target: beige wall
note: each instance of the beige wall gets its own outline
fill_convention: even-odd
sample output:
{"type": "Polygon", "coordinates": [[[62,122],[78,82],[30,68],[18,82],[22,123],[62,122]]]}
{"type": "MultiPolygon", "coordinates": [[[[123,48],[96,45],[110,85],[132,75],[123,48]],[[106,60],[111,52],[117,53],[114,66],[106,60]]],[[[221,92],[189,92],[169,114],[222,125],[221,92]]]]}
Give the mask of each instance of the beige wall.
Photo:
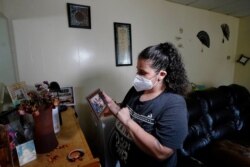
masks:
{"type": "MultiPolygon", "coordinates": [[[[239,34],[238,41],[237,54],[236,58],[237,58],[242,54],[248,57],[250,57],[250,42],[249,38],[250,30],[250,17],[246,17],[248,18],[240,19],[239,28],[239,34]]],[[[235,69],[234,82],[240,84],[248,88],[249,92],[250,90],[250,61],[248,61],[248,62],[245,66],[238,63],[236,63],[235,69]]]]}
{"type": "Polygon", "coordinates": [[[84,114],[89,108],[86,103],[85,97],[91,92],[97,88],[103,89],[120,103],[128,89],[132,86],[132,82],[135,75],[137,54],[143,49],[149,45],[156,44],[161,42],[170,41],[177,45],[183,45],[180,51],[183,55],[184,62],[191,82],[208,86],[215,86],[232,83],[233,81],[239,19],[233,17],[198,9],[175,4],[161,0],[91,0],[73,0],[69,1],[55,0],[3,0],[4,11],[5,15],[11,19],[12,23],[16,48],[17,61],[20,80],[24,80],[30,85],[44,80],[53,81],[57,81],[63,86],[74,86],[76,98],[77,107],[80,118],[85,119],[84,114]],[[132,27],[133,66],[119,67],[115,67],[114,35],[113,22],[120,22],[131,23],[132,27]],[[67,19],[66,2],[87,5],[91,6],[91,15],[92,29],[69,28],[67,19]],[[210,49],[200,43],[196,36],[200,30],[206,30],[210,36],[210,49]],[[230,40],[222,43],[223,34],[219,26],[226,22],[230,28],[230,40]],[[183,28],[183,34],[178,30],[183,28]],[[177,37],[182,38],[177,41],[177,37]],[[231,59],[226,59],[229,55],[231,59]]]}

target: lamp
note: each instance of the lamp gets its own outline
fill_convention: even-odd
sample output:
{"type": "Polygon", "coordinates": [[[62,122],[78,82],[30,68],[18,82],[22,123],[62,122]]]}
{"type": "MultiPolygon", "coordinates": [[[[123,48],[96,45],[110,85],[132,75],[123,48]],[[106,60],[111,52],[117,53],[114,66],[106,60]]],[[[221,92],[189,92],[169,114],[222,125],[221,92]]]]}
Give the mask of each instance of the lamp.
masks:
{"type": "Polygon", "coordinates": [[[58,96],[58,92],[62,91],[61,90],[59,84],[56,82],[54,81],[50,83],[48,89],[49,87],[49,90],[53,92],[57,92],[57,96],[58,96]]]}

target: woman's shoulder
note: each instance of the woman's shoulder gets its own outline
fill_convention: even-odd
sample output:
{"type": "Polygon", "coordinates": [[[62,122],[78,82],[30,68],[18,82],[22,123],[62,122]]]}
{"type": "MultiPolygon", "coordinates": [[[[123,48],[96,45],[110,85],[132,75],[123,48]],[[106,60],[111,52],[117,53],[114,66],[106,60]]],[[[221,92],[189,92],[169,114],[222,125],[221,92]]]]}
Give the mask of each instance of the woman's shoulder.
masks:
{"type": "Polygon", "coordinates": [[[164,92],[162,96],[160,102],[159,100],[159,104],[161,104],[162,108],[165,109],[170,110],[168,109],[181,108],[186,108],[186,102],[183,96],[175,93],[169,92],[164,92]]]}
{"type": "Polygon", "coordinates": [[[165,97],[168,101],[170,100],[173,101],[171,100],[176,101],[185,101],[184,97],[183,96],[172,92],[164,91],[163,96],[162,96],[165,100],[165,97]]]}
{"type": "Polygon", "coordinates": [[[174,115],[182,113],[186,113],[187,111],[185,98],[181,95],[175,93],[169,92],[165,92],[162,99],[161,100],[160,104],[161,102],[162,110],[165,111],[169,111],[167,112],[162,112],[168,115],[170,113],[174,115]],[[177,111],[179,112],[176,112],[177,111]]]}

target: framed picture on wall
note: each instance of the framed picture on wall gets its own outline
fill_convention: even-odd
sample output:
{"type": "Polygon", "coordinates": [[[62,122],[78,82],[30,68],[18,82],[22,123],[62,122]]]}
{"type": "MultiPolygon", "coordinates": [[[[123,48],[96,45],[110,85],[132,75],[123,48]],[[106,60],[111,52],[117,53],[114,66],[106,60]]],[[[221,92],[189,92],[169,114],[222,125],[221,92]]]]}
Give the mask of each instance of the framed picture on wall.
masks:
{"type": "Polygon", "coordinates": [[[81,5],[69,3],[67,3],[68,19],[69,27],[80,28],[91,29],[91,17],[90,6],[81,5]]]}
{"type": "Polygon", "coordinates": [[[114,30],[115,44],[116,66],[131,66],[132,64],[132,48],[131,29],[131,24],[125,23],[119,23],[115,22],[114,25],[114,30]]]}
{"type": "Polygon", "coordinates": [[[239,60],[238,58],[237,62],[243,64],[241,65],[246,65],[246,64],[249,60],[250,58],[243,55],[240,55],[239,60]]]}
{"type": "Polygon", "coordinates": [[[86,98],[92,110],[92,111],[97,118],[100,118],[101,116],[107,108],[107,106],[104,98],[102,93],[100,89],[95,90],[94,92],[87,96],[87,98],[86,98]]]}

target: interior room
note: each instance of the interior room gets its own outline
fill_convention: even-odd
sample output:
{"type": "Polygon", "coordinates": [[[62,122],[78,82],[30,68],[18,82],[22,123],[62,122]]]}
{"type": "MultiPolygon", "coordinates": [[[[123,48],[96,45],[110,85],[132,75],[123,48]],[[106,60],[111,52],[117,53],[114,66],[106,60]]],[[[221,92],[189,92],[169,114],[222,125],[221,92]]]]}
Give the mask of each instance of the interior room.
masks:
{"type": "Polygon", "coordinates": [[[80,126],[95,154],[102,152],[95,147],[97,141],[92,139],[102,132],[93,129],[103,127],[94,122],[90,107],[87,101],[86,97],[97,89],[103,90],[117,102],[121,102],[127,91],[131,88],[136,72],[137,55],[148,46],[168,41],[174,44],[181,53],[190,82],[203,88],[218,87],[223,85],[238,84],[250,91],[250,62],[243,63],[239,61],[240,56],[250,57],[249,37],[250,29],[250,13],[245,15],[246,11],[250,11],[249,6],[245,5],[244,13],[231,13],[224,10],[201,7],[206,1],[200,0],[198,4],[194,1],[148,0],[64,0],[0,0],[0,54],[1,58],[0,69],[1,82],[7,85],[24,80],[30,86],[42,81],[57,81],[62,87],[70,86],[74,88],[75,110],[78,115],[80,126]],[[117,65],[116,56],[116,46],[114,28],[114,23],[122,23],[131,25],[131,64],[117,65]],[[69,25],[67,3],[89,6],[90,10],[89,17],[90,25],[86,27],[74,27],[69,25]],[[227,35],[223,32],[222,25],[227,25],[227,35]]]}

